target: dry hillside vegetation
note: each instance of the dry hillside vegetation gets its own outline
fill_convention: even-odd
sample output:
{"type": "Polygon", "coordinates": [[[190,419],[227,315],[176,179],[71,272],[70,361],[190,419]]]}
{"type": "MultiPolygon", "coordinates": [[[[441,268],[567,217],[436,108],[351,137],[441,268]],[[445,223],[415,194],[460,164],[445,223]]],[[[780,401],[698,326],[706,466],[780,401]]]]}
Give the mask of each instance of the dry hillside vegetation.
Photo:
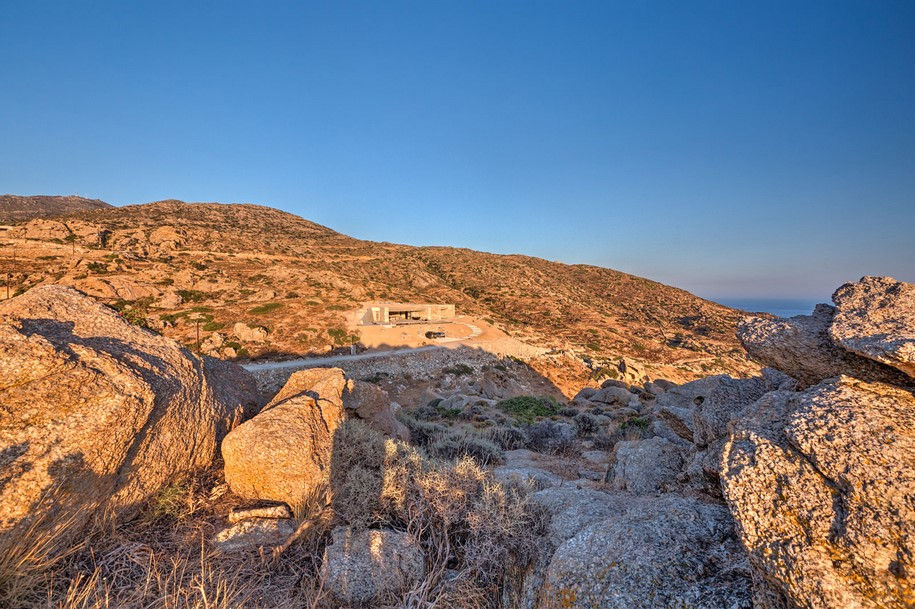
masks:
{"type": "Polygon", "coordinates": [[[0,195],[0,222],[10,222],[25,221],[33,218],[58,216],[85,210],[111,207],[108,203],[95,199],[89,199],[77,196],[40,196],[0,195]]]}
{"type": "Polygon", "coordinates": [[[597,375],[623,357],[669,365],[691,378],[709,372],[746,373],[754,369],[734,336],[739,313],[678,289],[609,269],[583,265],[568,265],[520,255],[498,255],[448,247],[417,247],[357,240],[288,213],[256,205],[188,204],[175,200],[87,211],[52,219],[34,219],[0,231],[0,270],[10,273],[11,295],[45,283],[69,284],[114,306],[136,323],[145,324],[190,346],[218,331],[226,338],[219,355],[230,358],[316,353],[347,345],[357,338],[346,327],[343,313],[369,301],[455,302],[458,312],[476,317],[531,345],[569,352],[592,361],[597,375]],[[233,330],[239,322],[259,330],[246,337],[233,330]]]}

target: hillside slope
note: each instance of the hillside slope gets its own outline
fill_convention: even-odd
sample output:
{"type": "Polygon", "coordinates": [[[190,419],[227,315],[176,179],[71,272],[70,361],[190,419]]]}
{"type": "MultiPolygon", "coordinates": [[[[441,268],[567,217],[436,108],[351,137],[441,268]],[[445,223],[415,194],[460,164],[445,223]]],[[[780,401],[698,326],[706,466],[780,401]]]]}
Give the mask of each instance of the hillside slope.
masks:
{"type": "Polygon", "coordinates": [[[266,327],[269,333],[266,341],[234,341],[232,351],[243,356],[318,353],[347,343],[343,313],[369,301],[452,302],[461,313],[475,317],[531,345],[571,353],[597,370],[623,357],[670,366],[692,377],[711,372],[743,373],[754,369],[734,335],[739,312],[697,297],[685,291],[613,270],[585,265],[568,265],[520,255],[498,255],[447,247],[416,247],[358,240],[285,212],[256,205],[166,202],[85,211],[52,220],[37,219],[13,227],[0,234],[2,271],[10,273],[13,293],[47,282],[68,284],[111,303],[130,316],[188,344],[195,344],[198,325],[205,340],[214,330],[226,335],[237,321],[266,327]]]}
{"type": "Polygon", "coordinates": [[[35,218],[45,218],[59,216],[86,210],[105,208],[110,208],[111,205],[103,201],[95,199],[89,199],[77,196],[24,196],[7,194],[0,196],[0,223],[19,222],[35,218]]]}

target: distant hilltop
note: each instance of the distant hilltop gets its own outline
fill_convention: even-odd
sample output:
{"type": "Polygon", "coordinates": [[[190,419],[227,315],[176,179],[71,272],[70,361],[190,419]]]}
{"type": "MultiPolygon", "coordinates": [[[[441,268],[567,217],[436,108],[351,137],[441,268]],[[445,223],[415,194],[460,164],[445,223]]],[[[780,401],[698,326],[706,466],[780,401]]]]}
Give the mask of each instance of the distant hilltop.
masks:
{"type": "Polygon", "coordinates": [[[42,195],[26,196],[6,194],[0,196],[0,222],[9,223],[26,221],[31,219],[54,217],[82,211],[113,207],[109,203],[96,199],[90,199],[74,195],[64,196],[48,196],[42,195]]]}

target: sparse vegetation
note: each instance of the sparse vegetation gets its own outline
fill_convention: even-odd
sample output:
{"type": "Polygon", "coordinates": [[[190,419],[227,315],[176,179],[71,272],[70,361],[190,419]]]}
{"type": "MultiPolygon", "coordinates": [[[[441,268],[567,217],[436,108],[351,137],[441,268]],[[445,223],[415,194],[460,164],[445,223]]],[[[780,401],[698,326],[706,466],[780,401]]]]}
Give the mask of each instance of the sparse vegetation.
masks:
{"type": "Polygon", "coordinates": [[[326,331],[336,346],[344,346],[353,344],[359,341],[359,335],[355,333],[348,333],[345,329],[339,328],[332,328],[326,331]]]}
{"type": "Polygon", "coordinates": [[[463,363],[459,363],[452,366],[446,367],[442,369],[442,374],[449,374],[457,376],[466,375],[470,375],[474,373],[474,369],[470,366],[463,363]]]}
{"type": "Polygon", "coordinates": [[[272,302],[261,305],[252,308],[248,310],[248,313],[254,315],[263,315],[272,313],[280,309],[284,306],[283,303],[276,302],[272,302]]]}
{"type": "Polygon", "coordinates": [[[550,397],[520,396],[499,401],[496,405],[497,408],[513,416],[518,420],[528,422],[532,421],[539,417],[549,417],[557,414],[561,408],[559,404],[554,398],[550,397]]]}
{"type": "Polygon", "coordinates": [[[338,518],[354,526],[363,527],[377,523],[411,533],[427,551],[426,580],[414,588],[420,606],[493,606],[511,570],[528,564],[536,554],[538,537],[544,533],[546,520],[542,511],[530,502],[526,488],[495,483],[475,461],[467,458],[452,461],[427,457],[409,445],[383,438],[352,419],[338,429],[331,469],[331,485],[334,496],[333,509],[338,518]],[[443,578],[447,568],[452,575],[443,578]]]}
{"type": "Polygon", "coordinates": [[[184,302],[201,302],[207,300],[209,296],[206,292],[196,290],[184,289],[180,289],[175,292],[182,298],[184,302]]]}

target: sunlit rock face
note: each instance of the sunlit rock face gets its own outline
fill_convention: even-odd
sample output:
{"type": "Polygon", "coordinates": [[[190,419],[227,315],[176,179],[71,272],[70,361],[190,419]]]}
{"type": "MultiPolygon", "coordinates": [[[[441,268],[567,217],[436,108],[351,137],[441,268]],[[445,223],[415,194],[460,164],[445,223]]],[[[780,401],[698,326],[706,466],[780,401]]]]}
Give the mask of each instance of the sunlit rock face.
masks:
{"type": "Polygon", "coordinates": [[[776,392],[765,395],[736,425],[723,453],[722,487],[759,581],[764,582],[772,598],[783,598],[798,606],[823,607],[910,607],[915,598],[912,575],[915,544],[915,398],[909,391],[879,383],[868,383],[842,376],[801,393],[776,392]]]}
{"type": "Polygon", "coordinates": [[[256,410],[259,398],[252,378],[236,365],[207,358],[201,359],[172,340],[132,325],[112,310],[70,288],[43,285],[0,305],[0,535],[37,521],[41,526],[66,528],[72,534],[97,514],[126,516],[151,495],[183,473],[211,464],[224,434],[256,410]]]}

